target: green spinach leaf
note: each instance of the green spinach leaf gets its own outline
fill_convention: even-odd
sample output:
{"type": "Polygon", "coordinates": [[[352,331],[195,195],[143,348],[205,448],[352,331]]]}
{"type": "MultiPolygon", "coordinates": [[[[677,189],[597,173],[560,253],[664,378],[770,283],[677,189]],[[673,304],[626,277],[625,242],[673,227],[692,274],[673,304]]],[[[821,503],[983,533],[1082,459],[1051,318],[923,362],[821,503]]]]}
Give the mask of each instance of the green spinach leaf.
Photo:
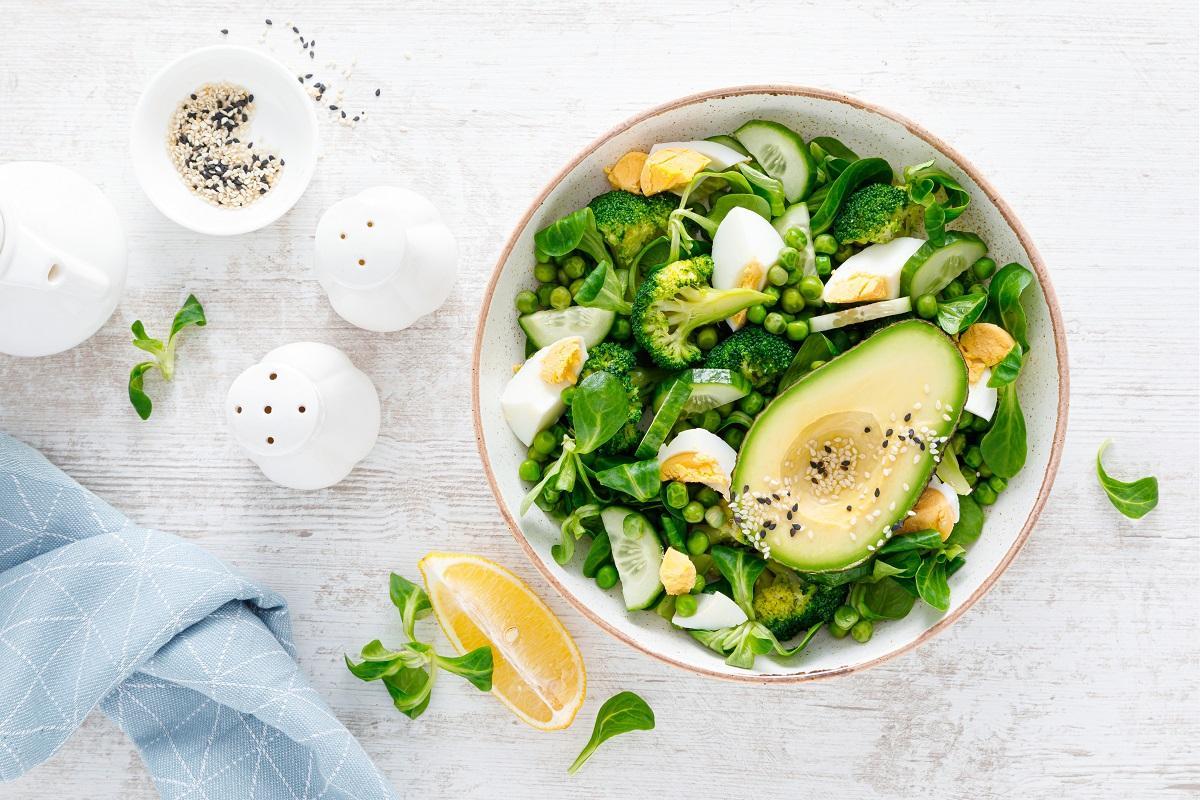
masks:
{"type": "Polygon", "coordinates": [[[884,619],[901,619],[910,612],[915,602],[915,597],[907,591],[903,587],[895,578],[886,577],[876,582],[867,584],[855,584],[851,591],[850,602],[859,612],[862,617],[874,621],[884,619]]]}
{"type": "Polygon", "coordinates": [[[631,463],[614,466],[596,473],[597,481],[608,488],[621,492],[634,498],[640,502],[647,502],[658,496],[661,486],[658,459],[648,459],[631,463]]]}
{"type": "Polygon", "coordinates": [[[655,725],[655,716],[648,704],[637,694],[623,690],[608,700],[599,708],[590,739],[567,771],[573,775],[592,755],[601,744],[614,736],[638,730],[652,730],[655,725]]]}
{"type": "Polygon", "coordinates": [[[1027,333],[1027,319],[1020,301],[1022,293],[1033,283],[1034,277],[1030,271],[1020,264],[1014,262],[1006,265],[994,275],[989,285],[989,296],[990,306],[999,322],[1014,338],[1022,348],[1024,353],[1030,350],[1027,333]]]}
{"type": "Polygon", "coordinates": [[[945,544],[949,546],[956,546],[964,548],[972,544],[980,537],[984,522],[984,517],[982,509],[978,502],[970,495],[959,496],[959,518],[945,544]]]}
{"type": "Polygon", "coordinates": [[[1012,384],[1017,378],[1023,365],[1024,353],[1022,346],[1018,343],[1015,344],[999,363],[992,368],[992,373],[987,385],[993,388],[997,388],[1004,385],[1012,384]]]}
{"type": "Polygon", "coordinates": [[[764,560],[743,549],[720,545],[712,548],[711,553],[714,563],[721,574],[730,584],[735,602],[740,606],[750,620],[756,619],[753,607],[754,584],[767,564],[764,560]]]}
{"type": "Polygon", "coordinates": [[[431,613],[432,607],[427,594],[423,588],[409,581],[405,578],[395,573],[391,573],[389,581],[389,595],[392,602],[400,612],[403,628],[409,639],[415,639],[414,629],[417,620],[427,616],[431,613]]]}
{"type": "Polygon", "coordinates": [[[624,315],[630,315],[633,306],[625,297],[625,286],[610,262],[604,261],[599,264],[583,279],[583,283],[575,294],[574,299],[578,305],[608,310],[624,315]]]}
{"type": "Polygon", "coordinates": [[[765,174],[746,163],[740,163],[736,167],[746,178],[750,184],[753,192],[768,203],[771,217],[782,216],[786,206],[786,199],[782,182],[765,174]]]}
{"type": "Polygon", "coordinates": [[[1027,454],[1026,427],[1015,386],[1008,384],[997,389],[999,397],[991,428],[982,437],[979,444],[984,460],[994,473],[1004,479],[1009,479],[1016,475],[1024,465],[1027,454]]]}
{"type": "Polygon", "coordinates": [[[580,250],[588,255],[598,264],[604,261],[613,261],[597,228],[594,213],[590,207],[586,206],[557,220],[535,234],[534,241],[537,251],[548,256],[557,257],[565,256],[576,250],[580,250]]]}
{"type": "Polygon", "coordinates": [[[983,313],[988,299],[987,294],[973,293],[945,302],[938,304],[937,320],[942,329],[948,334],[955,335],[961,332],[978,320],[983,313]]]}
{"type": "Polygon", "coordinates": [[[1096,459],[1096,470],[1099,481],[1107,496],[1114,507],[1125,516],[1132,519],[1140,519],[1156,507],[1158,500],[1158,482],[1156,477],[1150,476],[1130,482],[1123,482],[1108,475],[1102,464],[1102,456],[1112,440],[1105,440],[1098,451],[1096,459]]]}
{"type": "Polygon", "coordinates": [[[811,333],[800,346],[788,367],[779,380],[777,393],[781,393],[787,388],[810,372],[812,363],[819,361],[828,361],[837,355],[837,350],[829,338],[822,333],[811,333]]]}
{"type": "MultiPolygon", "coordinates": [[[[889,162],[880,158],[866,158],[854,161],[847,166],[829,186],[823,200],[811,219],[811,234],[815,236],[825,232],[832,224],[845,199],[859,187],[871,183],[891,183],[893,179],[893,172],[889,162]]],[[[809,208],[813,207],[811,198],[809,208]]]]}
{"type": "Polygon", "coordinates": [[[936,553],[923,559],[915,574],[915,585],[920,598],[929,605],[940,611],[945,611],[949,609],[950,593],[946,571],[946,558],[940,553],[936,553]]]}
{"type": "Polygon", "coordinates": [[[598,505],[589,503],[578,507],[565,518],[560,526],[561,538],[560,543],[552,546],[551,551],[552,556],[559,565],[566,565],[572,560],[575,550],[575,544],[582,535],[591,531],[585,526],[589,521],[598,520],[601,510],[598,505]]]}
{"type": "Polygon", "coordinates": [[[628,395],[620,380],[607,371],[598,371],[591,374],[577,385],[571,404],[571,417],[575,432],[576,450],[580,455],[590,453],[613,437],[625,424],[628,418],[628,395]]]}

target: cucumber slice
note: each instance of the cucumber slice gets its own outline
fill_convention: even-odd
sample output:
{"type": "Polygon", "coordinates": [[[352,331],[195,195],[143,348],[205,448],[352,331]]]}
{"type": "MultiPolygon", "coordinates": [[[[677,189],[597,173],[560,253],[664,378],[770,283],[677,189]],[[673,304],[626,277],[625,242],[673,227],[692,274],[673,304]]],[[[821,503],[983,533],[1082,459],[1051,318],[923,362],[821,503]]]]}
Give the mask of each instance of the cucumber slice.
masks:
{"type": "Polygon", "coordinates": [[[909,258],[902,270],[900,284],[901,294],[917,297],[923,294],[936,294],[947,286],[987,252],[987,246],[979,237],[972,233],[956,231],[945,232],[942,244],[938,246],[928,241],[909,258]]]}
{"type": "Polygon", "coordinates": [[[690,381],[692,390],[683,407],[683,413],[688,414],[701,413],[736,401],[749,394],[752,389],[750,382],[743,375],[724,369],[692,369],[684,377],[690,381]]]}
{"type": "Polygon", "coordinates": [[[583,337],[585,346],[591,348],[605,339],[615,320],[615,312],[608,310],[579,306],[572,306],[565,309],[548,309],[521,316],[518,322],[536,349],[541,349],[565,337],[577,335],[583,337]]]}
{"type": "Polygon", "coordinates": [[[641,459],[656,457],[661,446],[678,420],[691,393],[691,387],[686,375],[674,381],[667,392],[667,395],[635,451],[635,457],[641,459]]]}
{"type": "Polygon", "coordinates": [[[749,157],[750,153],[735,139],[731,136],[727,135],[717,135],[706,138],[706,140],[712,142],[723,145],[745,156],[749,157]]]}
{"type": "Polygon", "coordinates": [[[806,235],[806,245],[804,249],[803,275],[816,275],[814,238],[812,232],[810,214],[806,203],[802,202],[788,207],[781,216],[774,220],[772,224],[781,237],[792,227],[800,227],[806,235]]]}
{"type": "Polygon", "coordinates": [[[799,135],[779,123],[763,120],[751,120],[732,134],[751,154],[768,175],[781,181],[788,202],[794,203],[807,196],[816,179],[817,166],[806,143],[799,135]]]}
{"type": "Polygon", "coordinates": [[[810,332],[822,332],[858,323],[870,321],[893,315],[908,313],[912,310],[911,297],[905,296],[895,299],[870,303],[831,313],[812,317],[809,321],[810,332]]]}
{"type": "Polygon", "coordinates": [[[601,511],[601,520],[611,545],[613,561],[619,574],[622,594],[627,610],[638,610],[647,608],[653,604],[663,589],[659,577],[659,570],[665,553],[657,534],[648,519],[641,514],[624,507],[614,506],[601,511]]]}

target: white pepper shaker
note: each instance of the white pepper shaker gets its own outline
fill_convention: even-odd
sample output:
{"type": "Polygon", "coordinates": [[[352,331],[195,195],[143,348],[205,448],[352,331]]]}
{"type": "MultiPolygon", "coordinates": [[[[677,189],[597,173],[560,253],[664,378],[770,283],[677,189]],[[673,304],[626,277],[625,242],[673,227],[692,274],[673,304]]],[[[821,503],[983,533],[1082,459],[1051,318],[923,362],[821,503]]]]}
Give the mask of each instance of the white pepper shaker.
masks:
{"type": "Polygon", "coordinates": [[[299,341],[270,351],[260,362],[244,371],[231,385],[227,399],[226,417],[238,442],[269,479],[288,488],[307,490],[324,488],[340,482],[373,447],[380,428],[380,406],[375,386],[367,375],[355,367],[345,353],[330,345],[299,341]]]}
{"type": "Polygon", "coordinates": [[[379,332],[390,332],[407,328],[419,318],[435,311],[446,301],[457,273],[457,246],[453,235],[434,205],[414,191],[393,187],[374,187],[335,204],[324,213],[316,230],[315,265],[318,280],[327,293],[335,312],[356,327],[379,332]]]}

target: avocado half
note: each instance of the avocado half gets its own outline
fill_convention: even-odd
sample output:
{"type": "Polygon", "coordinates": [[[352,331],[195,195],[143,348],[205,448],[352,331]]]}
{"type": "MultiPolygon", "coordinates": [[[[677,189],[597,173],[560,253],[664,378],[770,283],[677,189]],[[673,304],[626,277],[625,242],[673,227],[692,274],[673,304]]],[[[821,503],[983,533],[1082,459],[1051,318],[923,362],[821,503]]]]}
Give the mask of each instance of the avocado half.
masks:
{"type": "Polygon", "coordinates": [[[907,320],[880,330],[862,343],[800,379],[772,401],[747,432],[733,475],[734,496],[730,504],[741,534],[771,558],[802,572],[833,572],[851,568],[866,560],[890,537],[924,489],[959,418],[969,389],[965,363],[953,342],[937,328],[920,320],[907,320]]]}

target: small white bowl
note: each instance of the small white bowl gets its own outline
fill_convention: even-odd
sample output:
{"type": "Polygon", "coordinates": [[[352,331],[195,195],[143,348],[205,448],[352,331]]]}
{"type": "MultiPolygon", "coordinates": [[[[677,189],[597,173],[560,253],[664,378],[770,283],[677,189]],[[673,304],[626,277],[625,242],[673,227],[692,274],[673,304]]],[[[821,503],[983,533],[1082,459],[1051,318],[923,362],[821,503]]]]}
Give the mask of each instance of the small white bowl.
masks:
{"type": "Polygon", "coordinates": [[[579,154],[548,185],[527,210],[506,245],[484,295],[475,344],[473,366],[474,421],[485,474],[514,536],[546,579],[585,616],[616,637],[651,656],[694,673],[731,680],[789,683],[852,673],[906,652],[952,624],[997,581],[1028,537],[1049,494],[1061,454],[1067,420],[1069,384],[1065,331],[1047,269],[1015,214],[973,166],[947,144],[904,117],[856,99],[829,91],[789,86],[750,86],[704,92],[644,112],[599,138],[579,154]],[[518,508],[528,488],[516,474],[527,449],[511,433],[499,408],[500,393],[512,374],[511,365],[524,359],[524,339],[513,309],[513,296],[532,285],[533,235],[537,230],[610,188],[601,169],[631,149],[645,150],[657,142],[697,139],[730,131],[753,118],[773,119],[795,128],[805,136],[835,135],[858,153],[884,156],[894,168],[934,158],[971,193],[971,206],[951,227],[978,232],[989,245],[989,254],[1000,264],[1016,260],[1032,268],[1039,282],[1021,298],[1028,317],[1032,350],[1017,383],[1028,429],[1029,454],[1025,467],[988,512],[983,536],[968,551],[966,565],[951,578],[951,608],[943,615],[920,603],[905,619],[880,624],[866,645],[821,634],[804,653],[794,659],[758,658],[753,670],[736,669],[652,612],[626,612],[617,589],[604,591],[578,571],[578,560],[564,569],[553,560],[550,549],[560,538],[559,527],[536,507],[522,519],[518,508]]]}
{"type": "Polygon", "coordinates": [[[152,203],[167,217],[190,230],[211,235],[233,235],[257,230],[275,221],[295,204],[307,187],[314,171],[318,144],[317,123],[312,101],[293,73],[281,63],[257,50],[244,47],[220,45],[194,50],[163,68],[150,82],[139,101],[134,114],[131,138],[132,161],[137,179],[152,203]],[[250,119],[246,141],[260,142],[264,148],[286,162],[271,190],[250,205],[234,208],[217,207],[191,192],[171,162],[166,145],[169,121],[179,103],[204,84],[224,81],[243,87],[253,94],[255,110],[250,119]]]}

